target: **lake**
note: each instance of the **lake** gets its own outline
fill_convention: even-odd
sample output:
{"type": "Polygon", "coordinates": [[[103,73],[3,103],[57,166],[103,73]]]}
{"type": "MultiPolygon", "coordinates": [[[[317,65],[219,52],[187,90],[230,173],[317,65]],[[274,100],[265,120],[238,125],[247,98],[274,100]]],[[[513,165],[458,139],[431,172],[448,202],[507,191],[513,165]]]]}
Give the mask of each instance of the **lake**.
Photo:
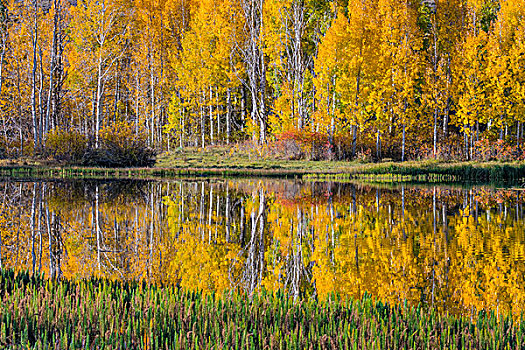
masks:
{"type": "Polygon", "coordinates": [[[194,178],[160,181],[0,181],[1,219],[0,267],[43,274],[48,277],[74,279],[94,276],[117,280],[144,280],[151,283],[174,284],[185,290],[199,290],[209,293],[239,292],[249,294],[262,290],[274,291],[281,290],[298,300],[309,298],[324,299],[335,293],[345,297],[361,297],[366,293],[387,303],[431,306],[442,312],[470,316],[484,310],[502,314],[523,312],[525,301],[525,243],[524,192],[487,186],[431,185],[383,185],[268,179],[220,179],[194,178]]]}

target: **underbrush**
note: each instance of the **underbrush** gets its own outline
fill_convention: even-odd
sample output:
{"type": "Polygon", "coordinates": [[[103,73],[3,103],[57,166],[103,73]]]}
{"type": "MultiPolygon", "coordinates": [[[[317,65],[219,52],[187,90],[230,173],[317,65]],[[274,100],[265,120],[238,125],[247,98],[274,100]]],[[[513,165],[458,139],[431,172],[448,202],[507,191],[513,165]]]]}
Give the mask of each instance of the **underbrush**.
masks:
{"type": "Polygon", "coordinates": [[[46,141],[46,145],[43,155],[68,164],[89,166],[118,167],[153,166],[155,163],[156,152],[147,146],[147,136],[144,131],[137,132],[131,124],[125,122],[121,122],[102,128],[99,133],[99,144],[97,145],[94,139],[88,140],[88,138],[76,130],[55,130],[49,133],[46,141]]]}
{"type": "MultiPolygon", "coordinates": [[[[290,130],[277,135],[269,140],[266,144],[260,145],[250,141],[240,143],[233,147],[233,152],[266,159],[327,161],[342,160],[354,160],[362,163],[392,161],[402,161],[402,146],[400,136],[387,133],[381,135],[380,150],[376,142],[374,130],[365,130],[361,132],[355,143],[355,150],[350,132],[335,135],[332,141],[326,133],[295,130],[290,130]]],[[[472,147],[465,150],[463,137],[458,134],[451,134],[447,139],[438,142],[435,151],[431,142],[423,139],[407,139],[405,147],[405,161],[420,161],[431,160],[445,162],[479,161],[495,161],[504,162],[525,160],[525,148],[517,145],[513,139],[503,140],[485,137],[474,143],[472,147]]]]}
{"type": "Polygon", "coordinates": [[[3,270],[0,274],[0,344],[3,348],[52,349],[200,349],[205,348],[228,349],[519,349],[524,347],[525,323],[518,315],[497,318],[494,313],[480,312],[475,319],[440,314],[431,309],[401,305],[393,306],[377,301],[366,295],[360,300],[342,300],[333,294],[322,302],[312,298],[296,301],[281,292],[275,293],[260,292],[250,296],[240,293],[213,295],[184,291],[173,285],[149,285],[144,282],[124,282],[95,279],[72,281],[59,281],[3,270]]]}

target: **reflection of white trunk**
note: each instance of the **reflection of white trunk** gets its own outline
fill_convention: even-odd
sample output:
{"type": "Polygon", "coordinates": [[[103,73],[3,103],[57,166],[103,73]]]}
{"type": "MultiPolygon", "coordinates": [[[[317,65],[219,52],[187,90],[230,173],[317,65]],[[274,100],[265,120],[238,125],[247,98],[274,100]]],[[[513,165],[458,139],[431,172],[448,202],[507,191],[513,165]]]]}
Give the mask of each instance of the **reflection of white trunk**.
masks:
{"type": "Polygon", "coordinates": [[[330,221],[331,242],[332,247],[334,247],[334,238],[335,234],[334,225],[334,212],[332,198],[330,198],[329,203],[330,221]]]}
{"type": "Polygon", "coordinates": [[[403,184],[401,188],[402,194],[402,231],[404,240],[408,239],[407,238],[405,227],[405,187],[403,184]]]}
{"type": "Polygon", "coordinates": [[[213,186],[214,185],[210,184],[209,197],[209,204],[208,223],[208,243],[211,243],[212,232],[212,228],[213,206],[213,186]]]}
{"type": "Polygon", "coordinates": [[[202,182],[201,185],[201,193],[199,207],[199,225],[201,233],[201,240],[204,240],[204,222],[205,218],[204,217],[204,194],[205,196],[204,182],[202,182]]]}
{"type": "Polygon", "coordinates": [[[99,218],[99,187],[100,186],[96,185],[95,194],[95,228],[96,232],[97,248],[97,262],[99,273],[101,269],[101,256],[100,258],[101,250],[101,232],[99,218]]]}
{"type": "Polygon", "coordinates": [[[259,136],[254,132],[252,136],[254,142],[258,138],[259,145],[266,142],[266,109],[265,105],[266,93],[266,69],[265,56],[263,50],[263,14],[264,0],[242,0],[241,5],[244,15],[247,20],[245,26],[246,45],[242,50],[241,54],[245,63],[247,80],[245,84],[251,95],[251,105],[252,109],[251,114],[253,125],[259,127],[259,136]]]}
{"type": "Polygon", "coordinates": [[[49,261],[49,268],[50,278],[53,279],[57,276],[55,262],[55,254],[53,244],[53,231],[51,225],[49,210],[48,206],[46,206],[46,224],[48,236],[49,261]]]}
{"type": "Polygon", "coordinates": [[[241,208],[240,215],[240,229],[239,227],[240,233],[240,238],[239,240],[242,247],[244,245],[245,233],[245,223],[244,225],[245,217],[245,207],[244,200],[245,199],[241,198],[241,202],[240,204],[241,208]]]}
{"type": "MultiPolygon", "coordinates": [[[[226,224],[226,242],[229,243],[230,241],[230,231],[231,227],[230,210],[230,200],[229,189],[227,186],[226,191],[226,206],[225,210],[226,224]]],[[[1,245],[1,241],[0,243],[1,245]]],[[[0,252],[1,254],[1,250],[0,252]]],[[[0,258],[1,260],[1,256],[0,258]]]]}
{"type": "MultiPolygon", "coordinates": [[[[516,221],[519,222],[519,205],[520,195],[518,191],[517,195],[516,206],[516,221]]],[[[0,250],[1,248],[1,241],[0,243],[0,250]]],[[[1,257],[0,255],[0,259],[1,261],[1,257]]],[[[0,265],[1,267],[1,263],[0,261],[0,265]]]]}
{"type": "MultiPolygon", "coordinates": [[[[243,276],[244,286],[248,294],[252,295],[260,282],[264,268],[264,238],[265,218],[264,214],[265,206],[265,196],[264,191],[261,187],[259,190],[259,206],[257,216],[255,211],[255,207],[253,208],[250,216],[251,218],[251,235],[250,240],[245,250],[247,254],[243,276]]],[[[253,199],[255,202],[255,192],[253,195],[253,199]]]]}
{"type": "Polygon", "coordinates": [[[35,251],[35,241],[34,243],[35,238],[35,234],[36,208],[36,183],[34,183],[33,186],[32,202],[31,207],[31,212],[30,221],[31,231],[32,253],[32,272],[34,275],[35,271],[36,260],[35,251]]]}
{"type": "Polygon", "coordinates": [[[216,211],[215,230],[215,241],[213,242],[217,243],[218,237],[218,230],[220,214],[220,197],[219,193],[217,193],[216,203],[217,203],[216,207],[216,211]]]}
{"type": "Polygon", "coordinates": [[[153,261],[154,243],[154,228],[155,216],[154,197],[153,184],[151,188],[150,201],[150,217],[149,238],[149,249],[148,270],[148,274],[151,274],[151,265],[153,261]]]}
{"type": "Polygon", "coordinates": [[[295,242],[292,243],[292,254],[291,261],[292,263],[291,270],[290,293],[293,297],[296,302],[300,295],[300,286],[303,267],[302,250],[303,222],[303,217],[302,212],[300,208],[298,208],[297,213],[297,229],[295,237],[295,242]]]}
{"type": "Polygon", "coordinates": [[[180,190],[181,202],[180,221],[179,219],[180,225],[180,229],[177,233],[177,237],[184,232],[182,232],[184,221],[185,223],[185,215],[184,210],[185,212],[184,193],[184,189],[183,184],[184,183],[180,182],[180,190]]]}
{"type": "Polygon", "coordinates": [[[359,247],[357,239],[357,233],[355,233],[354,238],[355,257],[355,261],[356,269],[359,273],[359,247]]]}
{"type": "Polygon", "coordinates": [[[432,305],[434,305],[435,295],[436,282],[435,279],[435,267],[437,263],[436,258],[436,248],[437,226],[437,216],[438,214],[436,208],[436,189],[434,186],[433,191],[433,249],[432,272],[432,305]]]}
{"type": "Polygon", "coordinates": [[[376,189],[376,209],[377,213],[379,213],[380,197],[380,190],[378,189],[376,189]]]}

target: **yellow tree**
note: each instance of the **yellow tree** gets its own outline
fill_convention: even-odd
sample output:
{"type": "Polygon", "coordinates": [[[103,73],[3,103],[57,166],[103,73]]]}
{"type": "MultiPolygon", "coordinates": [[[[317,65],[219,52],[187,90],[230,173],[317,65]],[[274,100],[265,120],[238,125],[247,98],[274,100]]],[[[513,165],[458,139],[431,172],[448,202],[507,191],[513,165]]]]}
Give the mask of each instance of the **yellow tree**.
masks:
{"type": "Polygon", "coordinates": [[[71,9],[71,45],[68,59],[71,65],[71,72],[69,82],[75,88],[81,91],[82,95],[86,95],[86,91],[92,90],[92,99],[91,103],[93,107],[92,116],[93,133],[95,137],[95,147],[99,146],[99,132],[102,125],[108,122],[105,117],[108,111],[104,108],[104,100],[110,79],[115,78],[113,74],[118,67],[119,61],[126,52],[127,39],[129,32],[129,18],[126,7],[116,1],[106,0],[99,1],[91,0],[84,0],[71,9]]]}
{"type": "Polygon", "coordinates": [[[405,136],[406,130],[416,113],[416,85],[420,74],[419,65],[419,53],[422,48],[422,34],[418,27],[418,18],[419,2],[408,1],[379,0],[378,4],[377,19],[377,32],[379,43],[376,54],[378,61],[377,69],[374,81],[374,88],[371,94],[371,107],[376,119],[375,126],[377,133],[376,143],[377,157],[381,159],[381,133],[386,131],[393,132],[396,124],[400,125],[402,132],[402,161],[405,157],[405,136]]]}
{"type": "Polygon", "coordinates": [[[348,18],[343,14],[343,9],[339,9],[336,18],[319,45],[319,51],[315,63],[316,77],[314,81],[316,92],[318,123],[328,129],[328,133],[332,142],[337,128],[340,133],[350,127],[352,131],[352,156],[355,156],[358,128],[365,126],[366,109],[370,92],[374,69],[376,63],[372,48],[376,39],[373,27],[372,15],[375,2],[366,0],[355,0],[348,3],[348,18]]]}
{"type": "Polygon", "coordinates": [[[162,94],[165,82],[164,75],[164,68],[166,64],[165,49],[163,41],[164,37],[163,28],[161,2],[153,0],[136,0],[134,4],[135,14],[134,13],[133,34],[136,38],[134,41],[133,60],[134,75],[135,121],[136,125],[145,124],[148,134],[148,142],[150,145],[161,144],[161,140],[158,139],[162,133],[155,132],[160,128],[162,122],[161,117],[162,110],[160,110],[159,101],[162,101],[162,94]]]}
{"type": "Polygon", "coordinates": [[[129,87],[132,91],[134,102],[132,107],[134,111],[136,125],[144,124],[149,132],[148,140],[150,145],[159,147],[170,146],[170,138],[164,139],[162,130],[169,117],[168,106],[166,102],[171,96],[170,91],[175,87],[171,78],[175,75],[173,68],[173,61],[178,57],[182,38],[185,31],[189,29],[191,13],[196,7],[195,1],[173,0],[168,1],[148,0],[134,0],[133,5],[134,11],[132,21],[133,49],[131,53],[132,64],[129,82],[129,87]]]}
{"type": "MultiPolygon", "coordinates": [[[[332,143],[334,138],[337,115],[341,115],[336,105],[338,98],[336,89],[346,69],[346,57],[345,52],[347,49],[349,26],[348,20],[341,8],[337,13],[336,17],[320,43],[317,56],[315,60],[315,77],[314,82],[316,94],[317,109],[314,121],[317,130],[326,130],[332,143]]],[[[339,127],[339,120],[336,125],[339,127]]]]}
{"type": "Polygon", "coordinates": [[[460,127],[464,135],[465,149],[465,154],[467,158],[472,158],[473,154],[474,138],[479,139],[479,123],[484,121],[485,112],[489,104],[488,99],[488,84],[486,72],[487,64],[487,49],[488,35],[482,28],[482,24],[479,18],[479,14],[482,8],[482,3],[476,2],[472,2],[469,8],[469,15],[470,21],[468,26],[468,30],[456,57],[456,61],[454,65],[454,76],[457,98],[457,111],[453,122],[460,127]]]}
{"type": "Polygon", "coordinates": [[[266,142],[267,132],[267,81],[266,72],[267,66],[264,51],[264,31],[263,26],[264,0],[241,0],[240,5],[242,10],[241,12],[245,22],[243,26],[243,40],[238,49],[243,60],[247,78],[242,81],[250,93],[251,101],[251,117],[249,123],[248,128],[252,135],[252,140],[262,144],[266,142]]]}
{"type": "Polygon", "coordinates": [[[418,93],[418,81],[421,75],[421,51],[423,47],[423,34],[418,26],[418,12],[419,4],[409,0],[394,2],[392,9],[393,19],[396,19],[390,40],[394,48],[391,55],[391,64],[392,112],[395,124],[400,126],[402,135],[401,152],[401,160],[405,161],[406,129],[416,125],[419,106],[416,100],[418,93]]]}
{"type": "MultiPolygon", "coordinates": [[[[283,124],[300,130],[307,126],[309,110],[307,103],[309,98],[308,83],[311,79],[310,69],[313,60],[307,51],[307,24],[315,15],[314,10],[308,7],[308,2],[301,0],[290,0],[282,1],[270,0],[264,2],[264,51],[268,58],[267,80],[274,92],[275,106],[274,111],[283,122],[283,124]],[[281,108],[284,106],[288,105],[288,108],[281,108]]],[[[277,131],[284,131],[278,120],[270,126],[277,131]]]]}
{"type": "Polygon", "coordinates": [[[457,56],[456,50],[464,35],[464,25],[466,21],[465,0],[446,0],[444,1],[426,2],[422,8],[421,25],[426,35],[426,66],[424,74],[424,83],[422,89],[423,102],[426,107],[423,112],[428,114],[429,123],[432,127],[431,133],[432,137],[433,155],[437,157],[438,135],[438,127],[440,116],[442,116],[442,134],[445,139],[448,134],[448,127],[453,99],[452,59],[457,56]]]}
{"type": "MultiPolygon", "coordinates": [[[[219,98],[222,102],[224,96],[230,94],[231,90],[240,84],[236,74],[242,74],[239,65],[239,59],[233,54],[242,37],[240,31],[241,26],[240,9],[235,1],[207,0],[202,0],[198,5],[191,22],[191,29],[184,34],[181,44],[182,48],[179,56],[174,64],[177,74],[177,93],[173,96],[173,100],[171,114],[171,125],[177,124],[180,116],[189,105],[200,121],[201,147],[204,147],[207,133],[210,144],[214,144],[221,127],[219,111],[219,98]],[[209,123],[205,123],[207,114],[209,118],[209,123]]],[[[228,143],[231,130],[231,107],[229,104],[226,119],[226,132],[228,143]]],[[[227,103],[231,103],[229,97],[227,103]]]]}
{"type": "Polygon", "coordinates": [[[523,21],[525,17],[525,1],[501,1],[497,19],[491,33],[491,45],[488,75],[490,79],[491,95],[493,99],[493,106],[491,116],[496,120],[496,124],[500,129],[500,139],[502,139],[504,126],[516,125],[516,144],[519,149],[522,128],[524,108],[524,88],[525,78],[523,70],[524,41],[523,37],[524,31],[523,21]]]}

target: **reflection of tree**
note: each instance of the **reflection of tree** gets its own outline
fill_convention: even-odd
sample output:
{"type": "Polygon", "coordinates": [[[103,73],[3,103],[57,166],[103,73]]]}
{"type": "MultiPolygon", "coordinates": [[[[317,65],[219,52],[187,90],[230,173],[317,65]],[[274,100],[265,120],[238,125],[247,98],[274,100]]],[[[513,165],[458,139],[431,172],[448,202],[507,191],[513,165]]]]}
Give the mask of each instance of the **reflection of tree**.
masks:
{"type": "Polygon", "coordinates": [[[251,229],[250,238],[246,246],[242,248],[243,254],[246,256],[243,271],[242,285],[248,294],[252,295],[262,279],[265,267],[265,238],[264,234],[265,224],[265,196],[263,188],[259,188],[252,196],[253,203],[250,215],[251,223],[251,229]],[[258,210],[255,205],[257,194],[258,194],[258,210]]]}
{"type": "Polygon", "coordinates": [[[0,267],[25,269],[57,278],[103,276],[113,279],[142,279],[150,282],[174,283],[182,288],[218,292],[235,289],[250,294],[261,288],[272,291],[283,290],[295,298],[314,296],[324,299],[331,291],[359,298],[366,292],[385,301],[435,304],[438,309],[467,313],[486,308],[500,313],[521,311],[525,300],[525,230],[522,199],[517,193],[481,188],[459,189],[434,187],[428,188],[403,187],[399,190],[388,190],[351,184],[283,182],[190,180],[173,182],[147,182],[136,186],[134,190],[120,192],[121,186],[104,182],[89,182],[83,185],[57,182],[6,183],[0,184],[0,267]]]}

